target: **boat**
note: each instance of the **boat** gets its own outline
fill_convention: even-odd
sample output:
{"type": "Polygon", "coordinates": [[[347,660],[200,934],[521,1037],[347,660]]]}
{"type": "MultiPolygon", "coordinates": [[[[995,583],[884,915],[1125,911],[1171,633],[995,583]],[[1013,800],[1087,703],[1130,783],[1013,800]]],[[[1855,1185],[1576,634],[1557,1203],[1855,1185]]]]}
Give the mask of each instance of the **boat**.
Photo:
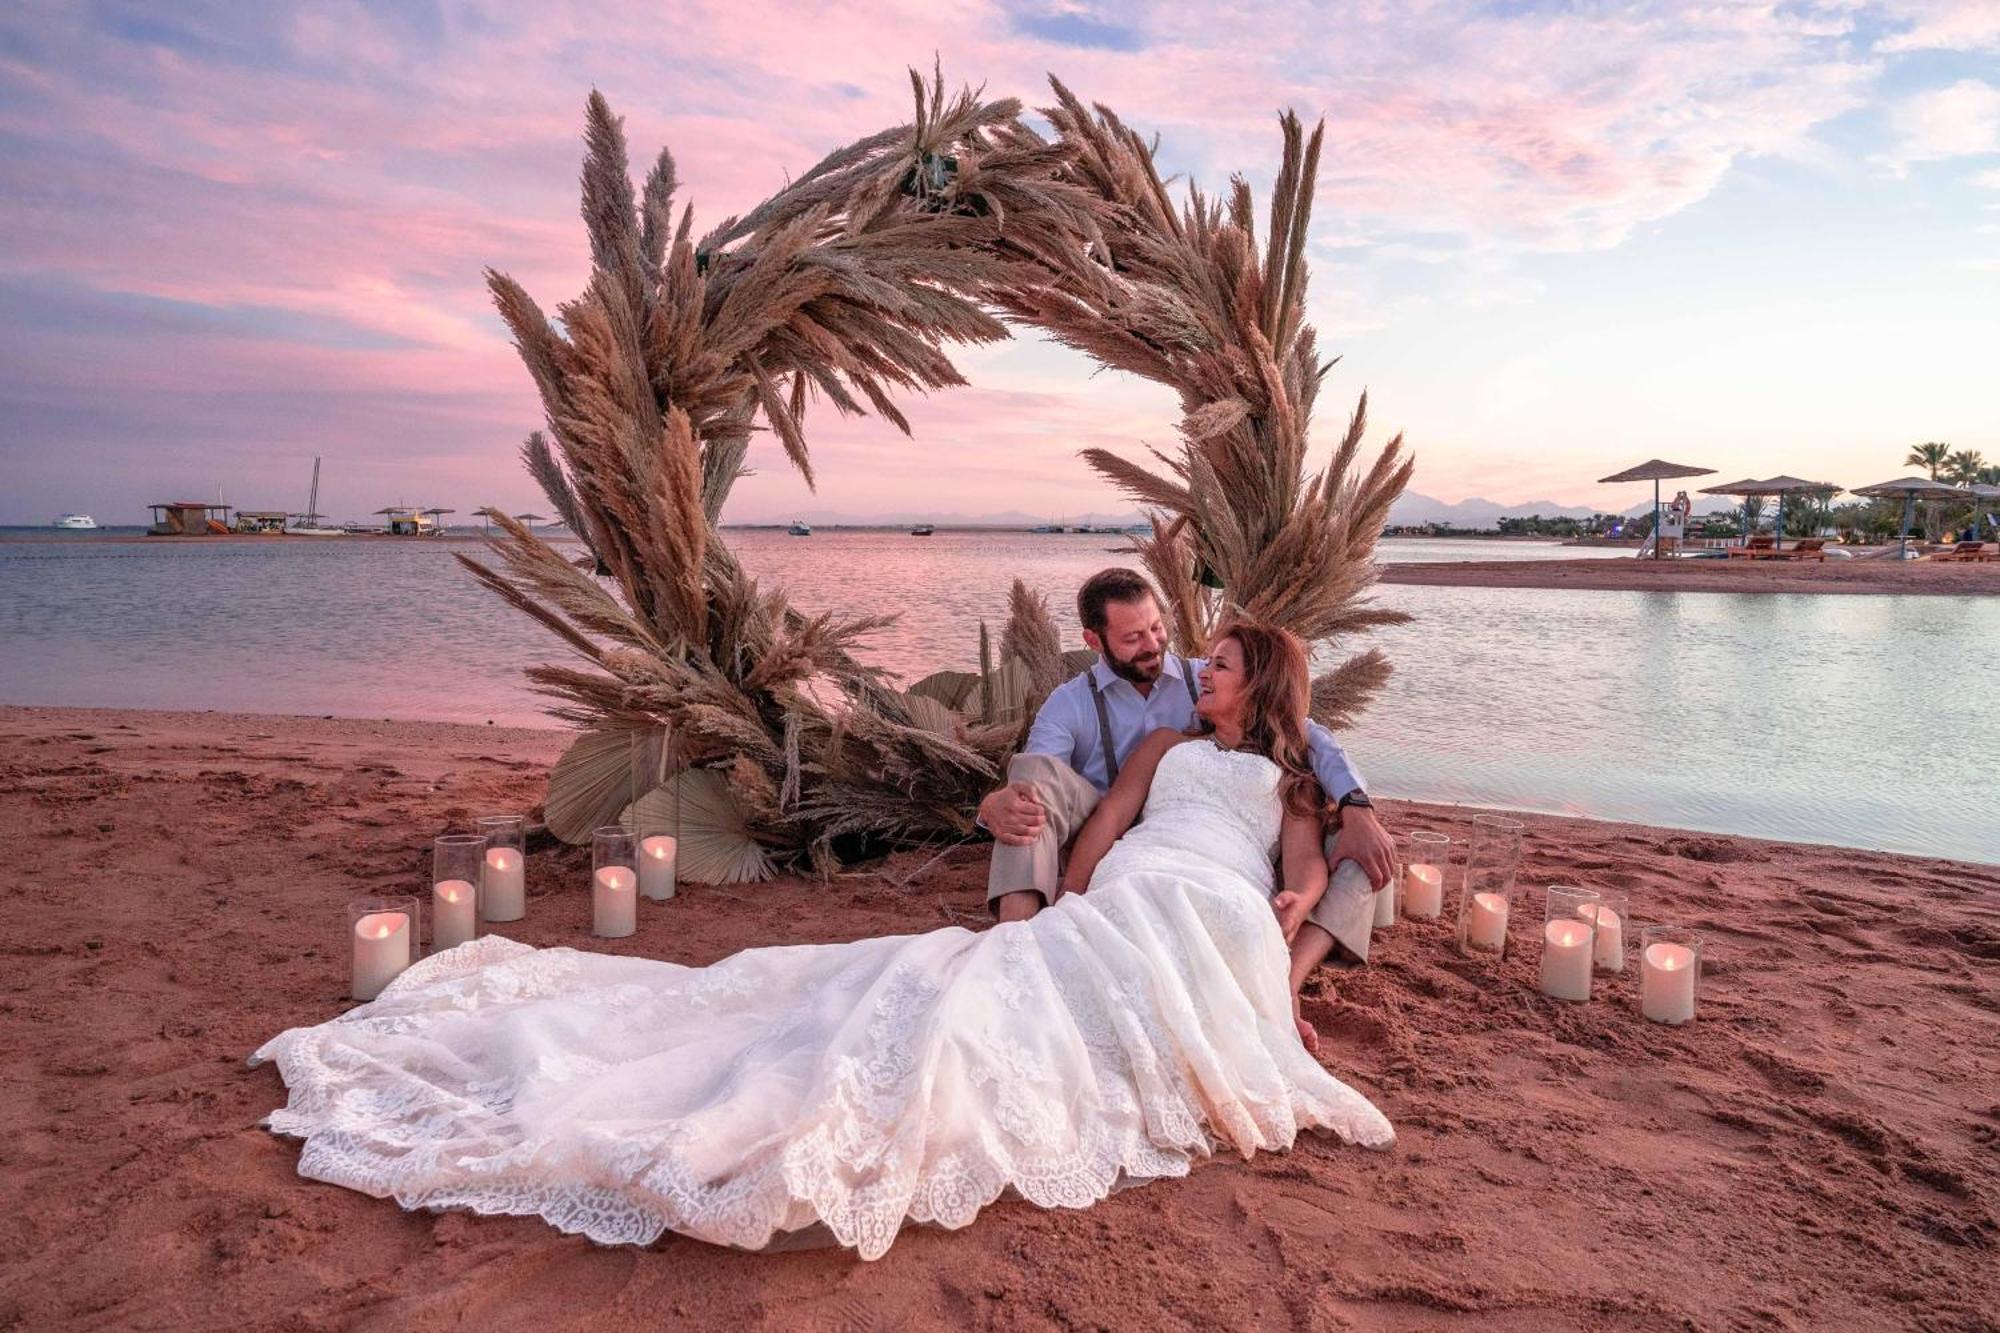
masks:
{"type": "Polygon", "coordinates": [[[1061,534],[1064,530],[1060,524],[1042,524],[1031,528],[1030,532],[1036,534],[1061,534]]]}
{"type": "Polygon", "coordinates": [[[59,529],[72,530],[96,530],[99,526],[91,515],[78,513],[64,513],[52,522],[52,526],[59,529]]]}
{"type": "Polygon", "coordinates": [[[794,520],[788,530],[789,536],[804,537],[812,535],[812,528],[802,520],[794,520]]]}
{"type": "Polygon", "coordinates": [[[349,534],[347,529],[322,525],[316,508],[320,473],[320,457],[315,455],[312,482],[309,496],[308,509],[305,514],[288,515],[285,531],[291,535],[322,537],[344,536],[349,534]]]}
{"type": "Polygon", "coordinates": [[[911,536],[927,537],[933,535],[935,531],[934,526],[927,523],[915,525],[911,531],[911,536]]]}

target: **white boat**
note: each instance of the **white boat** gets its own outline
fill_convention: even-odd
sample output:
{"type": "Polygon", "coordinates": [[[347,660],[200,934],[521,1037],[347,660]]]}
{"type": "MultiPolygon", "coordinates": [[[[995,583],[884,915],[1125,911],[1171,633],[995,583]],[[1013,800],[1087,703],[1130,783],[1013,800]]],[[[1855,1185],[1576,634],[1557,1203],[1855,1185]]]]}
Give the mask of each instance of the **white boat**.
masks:
{"type": "Polygon", "coordinates": [[[802,520],[794,520],[789,529],[789,535],[802,537],[812,535],[812,528],[802,520]]]}
{"type": "Polygon", "coordinates": [[[315,456],[313,478],[309,495],[308,510],[303,514],[296,514],[288,516],[284,531],[291,535],[322,537],[333,537],[349,535],[346,529],[321,525],[317,507],[317,493],[319,488],[320,458],[315,456]]]}
{"type": "Polygon", "coordinates": [[[59,529],[74,530],[96,530],[99,526],[91,515],[76,513],[64,513],[52,522],[52,526],[59,529]]]}

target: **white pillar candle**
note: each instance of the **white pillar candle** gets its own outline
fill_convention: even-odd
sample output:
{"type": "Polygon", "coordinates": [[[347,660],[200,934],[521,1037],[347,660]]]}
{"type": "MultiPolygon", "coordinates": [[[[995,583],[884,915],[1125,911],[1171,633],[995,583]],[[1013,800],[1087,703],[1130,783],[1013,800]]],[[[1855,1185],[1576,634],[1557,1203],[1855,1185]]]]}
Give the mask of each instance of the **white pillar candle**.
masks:
{"type": "Polygon", "coordinates": [[[1374,893],[1374,913],[1372,925],[1376,929],[1392,926],[1396,919],[1396,903],[1397,883],[1393,878],[1374,893]]]}
{"type": "Polygon", "coordinates": [[[1407,868],[1404,880],[1403,915],[1413,918],[1435,918],[1441,914],[1443,873],[1438,866],[1422,863],[1412,863],[1407,868]]]}
{"type": "Polygon", "coordinates": [[[1500,894],[1488,892],[1473,893],[1469,907],[1466,932],[1467,943],[1473,947],[1490,951],[1502,951],[1504,946],[1509,907],[1508,900],[1500,894]]]}
{"type": "Polygon", "coordinates": [[[490,923],[521,920],[525,914],[524,864],[522,853],[513,848],[501,847],[488,850],[485,857],[483,917],[490,923]]]}
{"type": "Polygon", "coordinates": [[[1643,1017],[1652,1021],[1669,1024],[1685,1023],[1695,1016],[1696,969],[1693,949],[1661,941],[1646,947],[1642,957],[1641,1007],[1643,1017]]]}
{"type": "Polygon", "coordinates": [[[362,916],[354,926],[351,994],[358,1001],[371,1001],[410,964],[411,920],[405,912],[381,912],[362,916]]]}
{"type": "Polygon", "coordinates": [[[1625,961],[1622,934],[1622,923],[1618,914],[1610,908],[1597,903],[1586,903],[1577,908],[1580,916],[1595,923],[1595,966],[1597,970],[1612,973],[1622,973],[1625,961]]]}
{"type": "Polygon", "coordinates": [[[595,871],[593,882],[593,932],[596,936],[611,938],[629,936],[636,930],[636,876],[631,868],[620,866],[604,866],[595,871]]]}
{"type": "Polygon", "coordinates": [[[434,950],[449,949],[473,939],[476,933],[475,911],[476,895],[474,885],[467,880],[451,879],[438,882],[433,887],[432,913],[434,950]]]}
{"type": "Polygon", "coordinates": [[[1588,922],[1564,918],[1546,922],[1541,969],[1541,987],[1545,994],[1558,999],[1581,1002],[1589,1000],[1593,968],[1592,929],[1588,922]]]}
{"type": "Polygon", "coordinates": [[[677,839],[668,835],[655,835],[644,838],[640,844],[639,867],[639,890],[647,899],[664,900],[674,897],[676,885],[677,839]]]}

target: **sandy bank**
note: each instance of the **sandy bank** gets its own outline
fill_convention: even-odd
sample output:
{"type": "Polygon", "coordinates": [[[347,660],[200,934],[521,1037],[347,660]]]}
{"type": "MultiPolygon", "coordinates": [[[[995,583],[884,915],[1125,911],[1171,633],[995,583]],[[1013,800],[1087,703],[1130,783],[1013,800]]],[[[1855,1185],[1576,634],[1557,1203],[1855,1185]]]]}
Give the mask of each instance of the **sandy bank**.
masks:
{"type": "Polygon", "coordinates": [[[1779,593],[1972,595],[2000,593],[2000,562],[1974,563],[1839,559],[1799,563],[1764,560],[1702,560],[1577,559],[1538,561],[1479,561],[1387,564],[1382,567],[1381,582],[1396,584],[1599,590],[1779,593]]]}
{"type": "MultiPolygon", "coordinates": [[[[426,838],[477,814],[533,806],[560,732],[232,715],[0,708],[0,1037],[9,1060],[0,1106],[0,1328],[776,1328],[1991,1329],[1999,1304],[2000,868],[1531,816],[1525,883],[1580,882],[1628,891],[1639,914],[1705,924],[1712,964],[1702,1021],[1683,1030],[1640,1023],[1623,980],[1580,1007],[1540,997],[1529,950],[1496,975],[1451,953],[1444,924],[1400,923],[1366,973],[1322,972],[1308,1009],[1328,1038],[1322,1059],[1381,1103],[1402,1137],[1380,1156],[1309,1140],[1291,1154],[1216,1161],[1078,1213],[1001,1203],[964,1232],[911,1231],[876,1265],[824,1250],[756,1257],[672,1239],[649,1251],[599,1249],[530,1220],[424,1215],[295,1176],[298,1147],[257,1127],[282,1096],[276,1072],[242,1062],[270,1034],[344,1009],[343,903],[351,896],[424,884],[426,838]]],[[[704,963],[746,947],[981,923],[981,850],[966,847],[933,863],[913,854],[833,881],[687,891],[620,942],[587,938],[586,852],[550,848],[531,855],[529,914],[515,938],[704,963]]],[[[1461,832],[1471,811],[1386,802],[1393,823],[1461,832]]]]}

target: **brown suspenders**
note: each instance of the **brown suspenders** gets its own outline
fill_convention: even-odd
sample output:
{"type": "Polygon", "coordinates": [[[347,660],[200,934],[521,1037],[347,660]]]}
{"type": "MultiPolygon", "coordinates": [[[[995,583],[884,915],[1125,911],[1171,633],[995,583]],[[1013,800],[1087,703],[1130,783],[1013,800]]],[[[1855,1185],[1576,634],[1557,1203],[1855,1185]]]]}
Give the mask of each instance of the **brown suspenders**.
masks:
{"type": "MultiPolygon", "coordinates": [[[[1116,781],[1120,768],[1113,746],[1107,702],[1095,679],[1094,667],[1085,671],[1084,675],[1092,695],[1098,722],[1100,744],[1108,775],[1107,785],[1116,781]]],[[[1187,671],[1187,659],[1182,659],[1182,678],[1192,706],[1198,702],[1198,688],[1191,673],[1187,671]]]]}

